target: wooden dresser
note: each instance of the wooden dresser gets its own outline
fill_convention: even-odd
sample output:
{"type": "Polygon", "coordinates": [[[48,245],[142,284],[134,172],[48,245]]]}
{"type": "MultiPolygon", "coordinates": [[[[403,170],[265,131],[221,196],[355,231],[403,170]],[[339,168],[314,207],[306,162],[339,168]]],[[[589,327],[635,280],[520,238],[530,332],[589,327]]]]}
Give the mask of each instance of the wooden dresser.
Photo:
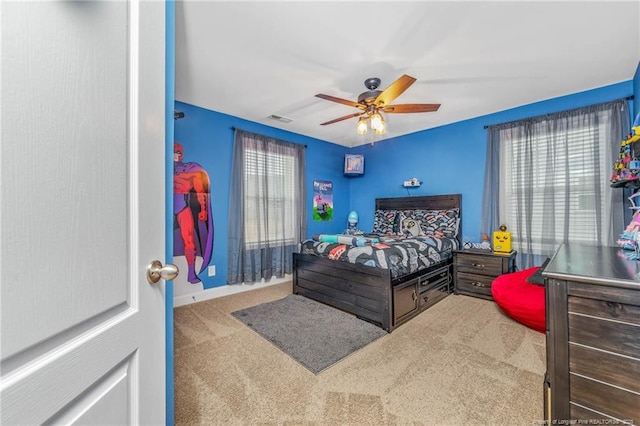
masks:
{"type": "Polygon", "coordinates": [[[620,248],[570,244],[561,246],[543,272],[546,282],[546,327],[547,371],[544,382],[545,416],[546,424],[640,424],[640,277],[640,262],[628,260],[620,248]]]}
{"type": "Polygon", "coordinates": [[[516,251],[503,254],[493,252],[489,250],[469,249],[454,251],[454,272],[455,294],[463,294],[492,300],[491,286],[494,279],[500,275],[515,271],[515,261],[516,251]]]}

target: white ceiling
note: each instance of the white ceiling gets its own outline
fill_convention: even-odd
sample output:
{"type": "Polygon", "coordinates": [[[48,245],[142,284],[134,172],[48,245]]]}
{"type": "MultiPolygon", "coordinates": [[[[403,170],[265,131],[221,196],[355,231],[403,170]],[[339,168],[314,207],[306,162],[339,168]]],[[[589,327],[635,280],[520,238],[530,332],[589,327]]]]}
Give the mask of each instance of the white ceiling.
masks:
{"type": "Polygon", "coordinates": [[[500,2],[426,2],[324,2],[236,2],[177,0],[176,5],[176,100],[215,111],[349,147],[419,131],[539,101],[633,79],[640,58],[640,1],[500,2]],[[359,111],[355,108],[314,97],[317,92],[355,101],[365,90],[364,79],[379,76],[383,90],[403,74],[413,76],[418,80],[392,103],[442,103],[438,112],[385,115],[389,131],[383,136],[355,134],[356,118],[325,126],[321,123],[359,111]],[[293,120],[286,124],[267,118],[273,113],[293,120]]]}

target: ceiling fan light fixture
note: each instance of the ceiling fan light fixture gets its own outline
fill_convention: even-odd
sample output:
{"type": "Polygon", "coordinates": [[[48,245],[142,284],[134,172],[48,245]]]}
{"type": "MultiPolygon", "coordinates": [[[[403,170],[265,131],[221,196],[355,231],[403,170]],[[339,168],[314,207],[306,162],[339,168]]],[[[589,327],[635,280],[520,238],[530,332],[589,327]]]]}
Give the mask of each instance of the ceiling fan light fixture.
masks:
{"type": "Polygon", "coordinates": [[[370,78],[365,81],[365,86],[368,90],[358,96],[357,102],[324,94],[315,94],[316,97],[356,108],[361,111],[321,123],[322,126],[338,122],[356,117],[359,117],[357,127],[357,134],[362,135],[367,134],[367,120],[370,120],[371,129],[378,135],[382,135],[386,133],[386,124],[381,112],[390,113],[412,113],[433,112],[438,110],[441,104],[400,104],[392,105],[391,103],[417,80],[415,78],[404,74],[385,89],[383,90],[378,90],[380,83],[380,78],[370,78]]]}
{"type": "Polygon", "coordinates": [[[375,113],[371,115],[370,119],[371,123],[371,128],[377,132],[379,131],[383,131],[384,127],[384,124],[382,116],[376,111],[375,113]]]}
{"type": "Polygon", "coordinates": [[[366,134],[368,129],[367,128],[366,118],[364,117],[360,117],[359,121],[358,119],[357,130],[357,134],[362,135],[366,134]]]}

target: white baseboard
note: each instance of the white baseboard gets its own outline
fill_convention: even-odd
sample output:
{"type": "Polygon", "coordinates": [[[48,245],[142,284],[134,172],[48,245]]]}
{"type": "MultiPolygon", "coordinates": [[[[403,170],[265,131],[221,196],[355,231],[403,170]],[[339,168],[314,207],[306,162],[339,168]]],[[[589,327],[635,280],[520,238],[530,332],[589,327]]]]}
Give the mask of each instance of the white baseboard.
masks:
{"type": "Polygon", "coordinates": [[[199,292],[185,295],[177,296],[174,299],[174,308],[177,307],[215,298],[257,289],[272,285],[280,284],[292,280],[292,274],[285,274],[284,278],[275,278],[275,277],[268,281],[261,280],[263,281],[252,283],[246,283],[230,285],[225,285],[203,290],[199,292]]]}

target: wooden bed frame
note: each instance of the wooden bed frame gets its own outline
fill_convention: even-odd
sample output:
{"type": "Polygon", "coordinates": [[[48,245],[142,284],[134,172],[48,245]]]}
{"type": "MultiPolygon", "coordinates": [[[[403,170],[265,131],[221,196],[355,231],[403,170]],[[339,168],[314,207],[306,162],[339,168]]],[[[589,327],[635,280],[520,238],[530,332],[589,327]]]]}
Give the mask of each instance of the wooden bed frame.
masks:
{"type": "MultiPolygon", "coordinates": [[[[337,261],[313,255],[294,253],[293,293],[305,296],[350,313],[379,326],[388,332],[444,298],[452,292],[453,283],[452,274],[452,258],[430,267],[392,280],[390,270],[358,264],[337,261]]],[[[375,210],[411,210],[415,209],[436,210],[459,208],[461,225],[461,194],[440,195],[375,199],[375,210]]],[[[458,243],[461,248],[462,230],[458,229],[458,243]]]]}

